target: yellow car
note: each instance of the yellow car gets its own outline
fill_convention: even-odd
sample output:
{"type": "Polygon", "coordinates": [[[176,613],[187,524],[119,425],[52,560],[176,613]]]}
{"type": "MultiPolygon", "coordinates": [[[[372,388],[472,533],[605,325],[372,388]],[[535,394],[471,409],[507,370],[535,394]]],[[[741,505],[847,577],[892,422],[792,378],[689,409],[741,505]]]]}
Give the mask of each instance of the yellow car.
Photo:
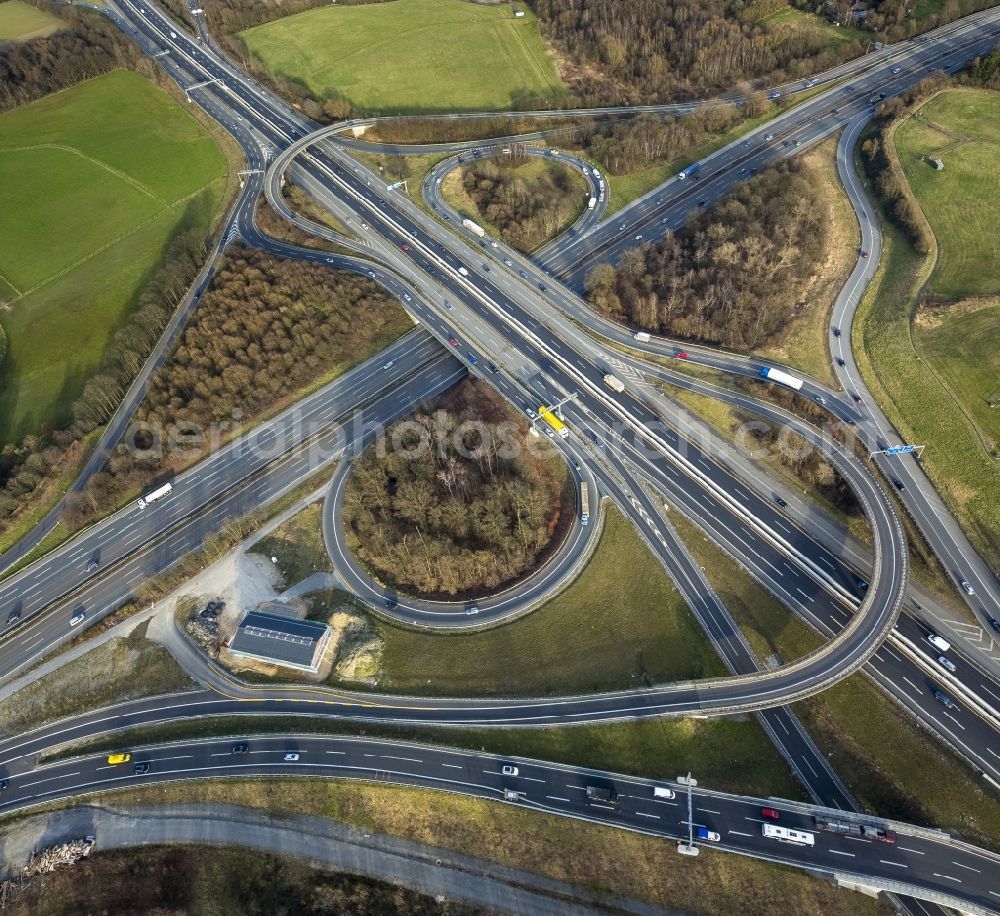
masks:
{"type": "Polygon", "coordinates": [[[115,765],[129,762],[131,759],[131,753],[116,753],[108,756],[107,761],[108,765],[115,765]]]}

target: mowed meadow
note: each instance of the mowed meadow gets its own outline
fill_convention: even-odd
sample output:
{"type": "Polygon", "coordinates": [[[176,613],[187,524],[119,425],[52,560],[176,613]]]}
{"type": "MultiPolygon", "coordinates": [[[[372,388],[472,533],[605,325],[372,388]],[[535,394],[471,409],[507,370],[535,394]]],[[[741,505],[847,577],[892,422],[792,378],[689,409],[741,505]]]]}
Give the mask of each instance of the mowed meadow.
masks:
{"type": "Polygon", "coordinates": [[[414,113],[459,110],[502,110],[512,108],[521,99],[554,100],[565,91],[529,6],[517,4],[525,16],[515,19],[510,4],[482,5],[461,0],[395,0],[389,3],[321,7],[241,32],[239,37],[269,72],[302,84],[318,97],[344,99],[368,114],[414,113]]]}
{"type": "Polygon", "coordinates": [[[22,438],[49,423],[65,422],[73,400],[96,367],[109,340],[129,312],[137,294],[170,241],[179,231],[199,226],[208,227],[224,199],[228,170],[225,156],[205,129],[171,97],[138,75],[122,70],[99,77],[0,116],[0,319],[8,339],[8,352],[0,368],[0,444],[22,438]]]}
{"type": "Polygon", "coordinates": [[[997,570],[1000,563],[1000,411],[989,404],[1000,396],[1000,246],[995,228],[1000,221],[1000,93],[966,88],[946,90],[932,97],[894,131],[895,152],[916,199],[933,230],[935,249],[927,259],[915,254],[894,226],[887,229],[885,261],[862,307],[861,339],[870,358],[868,381],[881,391],[882,406],[907,439],[927,446],[923,465],[979,552],[997,570]],[[945,166],[941,172],[932,167],[931,158],[939,158],[945,166]],[[913,305],[925,282],[924,298],[918,309],[913,305]]]}

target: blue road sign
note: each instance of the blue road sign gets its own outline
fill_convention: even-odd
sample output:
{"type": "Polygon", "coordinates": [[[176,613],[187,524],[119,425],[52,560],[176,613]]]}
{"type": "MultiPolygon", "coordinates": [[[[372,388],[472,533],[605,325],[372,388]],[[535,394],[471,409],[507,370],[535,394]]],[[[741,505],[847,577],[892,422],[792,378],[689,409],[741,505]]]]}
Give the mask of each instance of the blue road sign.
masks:
{"type": "Polygon", "coordinates": [[[913,452],[917,446],[911,445],[900,445],[902,446],[892,447],[884,450],[884,455],[892,455],[913,452]]]}

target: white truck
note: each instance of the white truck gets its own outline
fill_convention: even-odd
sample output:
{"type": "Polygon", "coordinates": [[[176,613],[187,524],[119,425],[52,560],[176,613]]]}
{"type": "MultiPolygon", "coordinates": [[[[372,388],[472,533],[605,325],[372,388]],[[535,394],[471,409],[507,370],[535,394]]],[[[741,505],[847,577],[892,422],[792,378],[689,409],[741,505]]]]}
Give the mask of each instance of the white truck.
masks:
{"type": "Polygon", "coordinates": [[[597,203],[597,198],[591,196],[587,205],[589,210],[593,210],[597,203]]]}
{"type": "Polygon", "coordinates": [[[649,333],[644,331],[639,331],[634,334],[634,339],[641,342],[648,342],[652,339],[649,333]]]}
{"type": "Polygon", "coordinates": [[[462,222],[463,227],[476,236],[481,238],[485,236],[485,230],[476,223],[471,220],[466,218],[462,222]]]}
{"type": "Polygon", "coordinates": [[[764,379],[784,385],[797,391],[801,389],[803,385],[803,381],[798,378],[773,367],[765,367],[760,370],[760,376],[764,379]]]}
{"type": "Polygon", "coordinates": [[[172,490],[172,484],[166,483],[143,496],[139,498],[137,502],[140,509],[145,509],[148,504],[158,500],[168,495],[172,490]]]}
{"type": "Polygon", "coordinates": [[[615,392],[620,393],[625,390],[625,386],[623,382],[615,376],[611,374],[606,374],[603,378],[604,383],[615,392]]]}

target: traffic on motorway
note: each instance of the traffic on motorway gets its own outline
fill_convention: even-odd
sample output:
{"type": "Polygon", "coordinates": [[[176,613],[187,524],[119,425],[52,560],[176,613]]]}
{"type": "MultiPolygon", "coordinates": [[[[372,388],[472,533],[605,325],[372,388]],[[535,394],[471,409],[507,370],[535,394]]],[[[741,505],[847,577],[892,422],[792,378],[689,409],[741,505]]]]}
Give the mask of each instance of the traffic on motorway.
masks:
{"type": "MultiPolygon", "coordinates": [[[[812,744],[783,704],[820,690],[862,666],[905,705],[981,757],[995,739],[995,724],[985,715],[965,725],[944,683],[984,696],[993,682],[906,616],[897,620],[906,587],[906,541],[894,504],[875,475],[846,453],[837,464],[855,489],[871,525],[876,565],[867,582],[780,511],[783,507],[747,489],[736,474],[664,423],[650,399],[630,384],[612,385],[602,345],[567,326],[590,310],[571,292],[577,271],[680,222],[695,198],[717,199],[742,175],[867,114],[870,86],[898,93],[929,68],[954,66],[995,41],[997,14],[980,14],[891,56],[895,67],[866,65],[855,85],[827,90],[753,134],[753,149],[729,147],[615,218],[616,227],[600,226],[601,175],[590,175],[595,204],[570,240],[546,251],[546,271],[565,275],[568,287],[472,230],[458,236],[385,186],[291,107],[253,82],[209,44],[192,39],[153,4],[121,0],[105,12],[149,52],[171,50],[158,61],[186,92],[239,139],[251,166],[271,167],[257,185],[270,196],[295,156],[294,173],[319,201],[357,226],[373,262],[328,255],[329,262],[365,273],[404,300],[427,330],[340,380],[304,407],[323,429],[314,435],[292,430],[289,415],[263,428],[282,445],[267,452],[261,440],[241,439],[5,582],[0,593],[9,633],[0,646],[0,672],[8,676],[126,600],[133,583],[170,565],[245,506],[264,504],[365,438],[346,429],[348,415],[359,407],[385,423],[470,372],[485,378],[550,434],[578,470],[578,483],[617,502],[671,572],[735,677],[600,696],[500,702],[401,700],[345,694],[314,699],[311,714],[412,722],[551,724],[651,715],[760,711],[771,731],[799,729],[782,753],[815,761],[812,744]],[[705,584],[673,536],[650,489],[701,518],[716,540],[754,558],[831,640],[816,656],[769,670],[761,667],[723,607],[698,595],[705,584]],[[898,678],[914,686],[908,700],[898,696],[898,678]],[[845,99],[828,112],[833,94],[845,99]],[[563,402],[558,415],[544,407],[563,402]]],[[[684,821],[677,787],[527,761],[487,761],[482,755],[422,748],[413,768],[371,765],[407,748],[303,737],[222,742],[143,749],[34,767],[30,757],[60,739],[100,735],[109,727],[102,711],[0,745],[6,775],[0,808],[16,808],[104,787],[222,772],[365,776],[383,772],[397,782],[452,788],[683,840],[684,836],[766,858],[862,877],[879,887],[985,911],[997,885],[995,856],[943,838],[830,813],[698,792],[694,817],[684,821]],[[461,781],[437,769],[462,769],[461,781]]],[[[113,716],[117,727],[212,714],[289,712],[288,702],[308,702],[292,688],[230,698],[224,686],[164,703],[162,697],[123,705],[113,716]]],[[[512,597],[511,608],[534,603],[571,570],[594,528],[579,524],[564,561],[512,597]]],[[[325,255],[264,238],[253,223],[254,194],[243,195],[232,226],[245,238],[284,256],[318,258],[325,255]]],[[[849,810],[854,803],[823,761],[811,778],[798,769],[814,797],[849,810]]],[[[433,615],[380,593],[355,570],[355,585],[384,611],[433,615]]],[[[692,347],[705,362],[760,375],[762,367],[692,347]]],[[[865,414],[837,398],[831,409],[845,419],[863,419],[865,414]]],[[[819,400],[827,395],[807,382],[804,390],[819,400]]],[[[458,625],[470,614],[451,608],[458,625]]]]}

